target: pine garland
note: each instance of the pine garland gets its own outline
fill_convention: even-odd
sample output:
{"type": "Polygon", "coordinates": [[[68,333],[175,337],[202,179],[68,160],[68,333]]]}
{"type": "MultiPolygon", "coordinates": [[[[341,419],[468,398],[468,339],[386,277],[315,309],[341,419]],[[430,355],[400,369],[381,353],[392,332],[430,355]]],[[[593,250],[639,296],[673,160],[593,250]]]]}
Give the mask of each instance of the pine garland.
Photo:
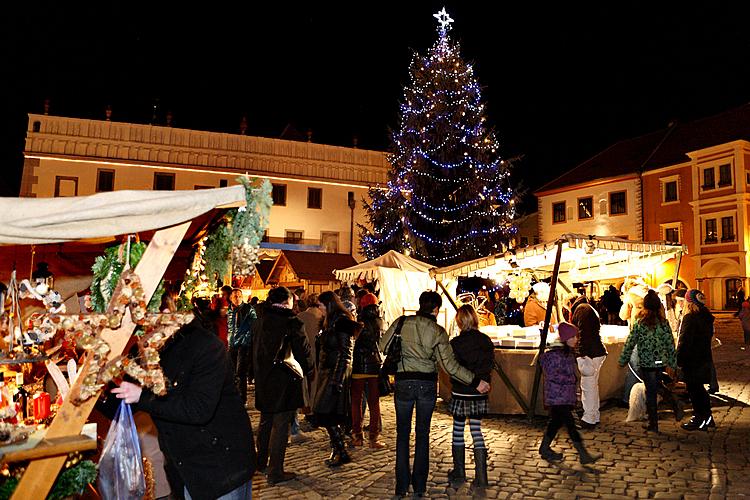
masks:
{"type": "MultiPolygon", "coordinates": [[[[95,481],[97,476],[97,469],[95,464],[90,460],[84,460],[76,465],[62,472],[55,483],[47,500],[59,500],[71,496],[80,494],[87,485],[95,481]]],[[[14,476],[9,478],[0,485],[0,500],[7,500],[11,498],[19,482],[19,478],[14,476]]]]}
{"type": "MultiPolygon", "coordinates": [[[[127,243],[106,248],[103,256],[98,256],[92,267],[93,277],[91,287],[91,299],[93,310],[100,313],[105,312],[107,308],[113,292],[125,267],[124,262],[120,260],[120,248],[127,243]]],[[[145,242],[137,242],[130,245],[130,267],[134,269],[142,257],[147,247],[145,242]]],[[[164,284],[162,279],[157,287],[148,305],[148,310],[152,312],[158,311],[161,304],[161,299],[164,292],[164,284]]]]}

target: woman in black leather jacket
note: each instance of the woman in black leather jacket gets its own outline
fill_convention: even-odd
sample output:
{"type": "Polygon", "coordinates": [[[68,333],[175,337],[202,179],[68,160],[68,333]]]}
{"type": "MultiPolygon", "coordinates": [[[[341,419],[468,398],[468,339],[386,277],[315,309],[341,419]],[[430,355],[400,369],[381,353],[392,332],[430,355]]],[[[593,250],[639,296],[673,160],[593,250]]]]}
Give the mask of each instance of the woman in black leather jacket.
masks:
{"type": "Polygon", "coordinates": [[[379,438],[380,409],[379,400],[378,377],[382,363],[382,358],[378,345],[384,331],[383,322],[380,317],[377,297],[373,294],[369,293],[361,297],[360,302],[361,311],[358,318],[365,326],[355,342],[351,389],[352,403],[352,446],[362,446],[364,442],[362,429],[363,417],[362,396],[367,387],[367,403],[370,410],[369,443],[369,448],[380,449],[386,446],[379,438]]]}
{"type": "Polygon", "coordinates": [[[349,388],[355,339],[361,327],[344,307],[336,293],[328,291],[320,294],[318,307],[325,312],[324,328],[318,340],[318,372],[315,384],[315,394],[313,408],[316,422],[327,429],[331,442],[332,453],[325,463],[331,467],[336,467],[352,461],[344,445],[344,433],[341,426],[346,420],[350,405],[350,393],[349,388]]]}

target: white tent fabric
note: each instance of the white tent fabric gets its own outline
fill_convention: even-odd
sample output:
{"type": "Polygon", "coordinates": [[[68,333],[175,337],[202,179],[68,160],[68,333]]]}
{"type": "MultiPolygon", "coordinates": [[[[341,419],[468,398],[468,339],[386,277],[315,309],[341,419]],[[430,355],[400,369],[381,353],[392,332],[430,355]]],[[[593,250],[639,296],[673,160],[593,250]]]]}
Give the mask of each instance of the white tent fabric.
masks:
{"type": "Polygon", "coordinates": [[[429,289],[435,290],[435,281],[430,277],[429,272],[431,265],[417,260],[391,250],[382,256],[342,270],[334,270],[337,279],[343,282],[351,282],[363,279],[369,281],[378,280],[385,322],[389,325],[406,311],[412,313],[418,309],[418,298],[422,292],[429,289]]]}
{"type": "Polygon", "coordinates": [[[433,266],[423,262],[404,255],[393,250],[390,250],[385,254],[375,259],[364,262],[342,270],[334,270],[335,274],[338,280],[343,281],[353,281],[362,279],[370,281],[378,277],[379,270],[384,268],[397,269],[408,272],[428,273],[433,266]]]}
{"type": "Polygon", "coordinates": [[[0,198],[0,244],[40,244],[99,238],[164,228],[188,221],[217,207],[245,205],[245,187],[238,185],[230,187],[192,191],[135,191],[129,190],[100,193],[91,196],[51,198],[0,198]]]}

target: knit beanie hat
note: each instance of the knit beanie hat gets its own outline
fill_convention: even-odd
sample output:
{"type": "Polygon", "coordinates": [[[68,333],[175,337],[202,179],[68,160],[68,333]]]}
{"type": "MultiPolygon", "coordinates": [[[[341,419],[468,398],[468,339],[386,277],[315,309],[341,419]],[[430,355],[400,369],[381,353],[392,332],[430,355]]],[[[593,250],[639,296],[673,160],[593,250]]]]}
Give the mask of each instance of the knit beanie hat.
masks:
{"type": "Polygon", "coordinates": [[[565,342],[569,339],[578,335],[578,328],[574,325],[570,323],[566,322],[560,322],[557,329],[559,338],[561,342],[565,342]]]}
{"type": "Polygon", "coordinates": [[[374,304],[378,304],[378,297],[371,293],[368,293],[361,297],[359,302],[360,308],[364,308],[370,305],[374,304]]]}
{"type": "Polygon", "coordinates": [[[685,300],[689,303],[705,305],[705,296],[700,290],[696,289],[689,289],[686,293],[685,300]]]}

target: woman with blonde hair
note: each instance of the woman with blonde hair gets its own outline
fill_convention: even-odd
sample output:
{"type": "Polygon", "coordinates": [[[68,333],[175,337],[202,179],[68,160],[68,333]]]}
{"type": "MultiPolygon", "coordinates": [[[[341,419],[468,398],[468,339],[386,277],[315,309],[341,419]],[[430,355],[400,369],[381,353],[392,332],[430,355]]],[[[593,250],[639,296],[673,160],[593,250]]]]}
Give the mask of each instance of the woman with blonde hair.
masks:
{"type": "MultiPolygon", "coordinates": [[[[474,446],[475,476],[473,486],[478,488],[487,487],[487,451],[481,429],[481,418],[488,413],[488,395],[480,393],[477,389],[452,378],[452,396],[450,407],[453,418],[452,454],[454,467],[448,474],[449,481],[455,485],[465,481],[465,451],[464,432],[467,418],[474,446]]],[[[456,321],[461,333],[450,341],[457,361],[463,366],[476,374],[477,378],[489,383],[494,360],[494,346],[489,337],[478,330],[479,320],[477,313],[471,305],[467,304],[460,307],[457,312],[456,321]]]]}

